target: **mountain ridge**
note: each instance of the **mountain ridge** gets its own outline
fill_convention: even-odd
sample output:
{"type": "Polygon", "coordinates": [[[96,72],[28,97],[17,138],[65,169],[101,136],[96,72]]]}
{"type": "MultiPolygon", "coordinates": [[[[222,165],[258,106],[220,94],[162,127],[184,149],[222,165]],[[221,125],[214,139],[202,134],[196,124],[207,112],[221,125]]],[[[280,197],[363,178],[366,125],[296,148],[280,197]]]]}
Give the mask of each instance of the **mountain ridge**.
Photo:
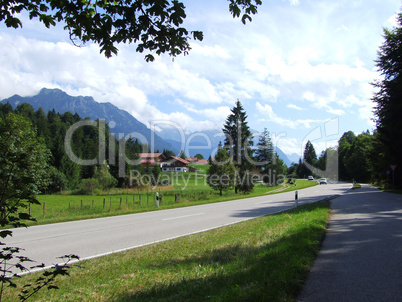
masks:
{"type": "Polygon", "coordinates": [[[146,138],[145,142],[139,136],[138,138],[142,143],[148,143],[152,141],[152,135],[155,143],[154,150],[170,149],[175,152],[179,152],[179,150],[174,150],[172,146],[166,142],[156,133],[152,131],[126,111],[121,109],[109,102],[101,103],[96,102],[93,97],[87,96],[71,96],[59,89],[54,89],[42,88],[38,94],[33,96],[22,97],[17,94],[1,101],[3,103],[9,103],[14,108],[23,103],[29,103],[36,110],[42,108],[46,113],[54,109],[56,112],[63,113],[69,111],[73,114],[77,113],[82,118],[90,118],[91,120],[104,119],[108,123],[114,122],[114,126],[110,130],[111,133],[115,134],[118,139],[120,134],[127,136],[131,134],[135,138],[137,133],[146,138]]]}
{"type": "MultiPolygon", "coordinates": [[[[59,89],[54,89],[42,88],[38,94],[33,96],[22,97],[17,94],[2,100],[1,103],[9,103],[14,108],[23,103],[30,103],[36,111],[41,108],[46,112],[53,110],[62,114],[69,111],[73,114],[77,113],[82,118],[90,118],[91,120],[104,119],[111,127],[110,132],[116,135],[117,139],[121,133],[126,137],[131,133],[133,137],[137,137],[142,143],[156,142],[154,146],[150,146],[152,152],[161,151],[164,149],[171,150],[178,155],[183,147],[183,143],[177,140],[174,130],[164,130],[160,132],[154,132],[126,111],[121,109],[109,102],[100,103],[96,101],[90,96],[71,96],[59,89]],[[140,139],[141,135],[146,139],[146,142],[140,139]],[[138,137],[134,134],[139,134],[138,137]]],[[[198,153],[202,154],[207,159],[217,147],[220,141],[224,141],[224,134],[217,130],[195,133],[185,133],[185,140],[184,144],[190,151],[185,155],[193,156],[198,153]]],[[[277,153],[287,166],[290,166],[291,162],[283,151],[276,147],[277,153]]]]}

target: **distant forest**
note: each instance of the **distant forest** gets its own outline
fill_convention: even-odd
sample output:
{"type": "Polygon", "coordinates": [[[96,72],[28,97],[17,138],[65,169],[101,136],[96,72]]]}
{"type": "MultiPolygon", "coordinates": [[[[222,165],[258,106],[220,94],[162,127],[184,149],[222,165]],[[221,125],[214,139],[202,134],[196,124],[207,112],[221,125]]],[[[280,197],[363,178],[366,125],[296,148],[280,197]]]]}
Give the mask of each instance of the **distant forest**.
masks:
{"type": "MultiPolygon", "coordinates": [[[[73,162],[67,155],[65,145],[65,139],[67,131],[70,127],[78,122],[86,120],[75,114],[68,112],[62,114],[58,113],[53,110],[47,113],[41,108],[35,112],[31,104],[23,103],[18,106],[14,110],[11,105],[7,104],[0,104],[0,118],[4,118],[10,112],[23,116],[27,120],[31,122],[37,133],[51,152],[50,186],[47,189],[47,193],[59,192],[61,190],[79,190],[84,180],[106,172],[102,168],[102,163],[99,165],[81,165],[73,162]]],[[[71,143],[72,150],[75,156],[81,159],[99,159],[99,127],[87,126],[82,126],[73,131],[71,143]]],[[[119,177],[119,143],[115,137],[110,135],[108,126],[106,123],[104,136],[107,162],[103,163],[108,167],[108,172],[102,176],[111,179],[106,186],[114,186],[123,187],[127,185],[128,181],[125,177],[119,177]],[[114,160],[110,160],[114,164],[109,164],[109,154],[114,155],[114,160]],[[112,137],[114,141],[109,141],[112,137]]],[[[128,159],[135,160],[140,152],[149,152],[149,147],[138,142],[138,140],[129,138],[124,144],[124,152],[128,159]]],[[[130,167],[125,163],[125,171],[129,171],[130,167]]],[[[172,152],[168,150],[163,150],[169,156],[172,152]]],[[[137,166],[136,169],[144,169],[143,167],[137,166]]]]}

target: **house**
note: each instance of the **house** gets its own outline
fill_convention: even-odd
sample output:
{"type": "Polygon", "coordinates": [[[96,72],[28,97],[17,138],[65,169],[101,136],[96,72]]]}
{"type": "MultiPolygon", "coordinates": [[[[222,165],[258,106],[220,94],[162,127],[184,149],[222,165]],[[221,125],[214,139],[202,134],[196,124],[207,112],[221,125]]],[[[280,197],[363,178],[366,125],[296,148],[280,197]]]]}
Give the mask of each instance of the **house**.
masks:
{"type": "Polygon", "coordinates": [[[209,163],[208,159],[200,159],[195,163],[203,165],[208,165],[209,163]]]}
{"type": "Polygon", "coordinates": [[[175,156],[170,156],[170,157],[166,159],[161,162],[161,166],[162,172],[188,172],[189,170],[189,162],[185,160],[175,156]]]}
{"type": "Polygon", "coordinates": [[[197,163],[198,159],[197,157],[187,157],[184,159],[190,163],[197,163]]]}
{"type": "Polygon", "coordinates": [[[199,159],[196,157],[186,157],[186,159],[184,159],[190,163],[199,164],[205,165],[208,164],[208,159],[199,159]]]}
{"type": "Polygon", "coordinates": [[[141,164],[144,166],[148,165],[153,166],[157,163],[159,163],[159,164],[165,160],[166,159],[164,155],[161,153],[139,153],[139,157],[140,163],[141,164]]]}

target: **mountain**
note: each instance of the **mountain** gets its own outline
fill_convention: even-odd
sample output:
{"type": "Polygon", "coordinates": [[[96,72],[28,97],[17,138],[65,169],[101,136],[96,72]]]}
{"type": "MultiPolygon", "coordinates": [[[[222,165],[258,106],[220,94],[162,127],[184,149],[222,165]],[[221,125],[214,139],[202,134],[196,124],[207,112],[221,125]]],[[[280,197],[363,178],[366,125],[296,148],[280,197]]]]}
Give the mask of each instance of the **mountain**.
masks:
{"type": "Polygon", "coordinates": [[[154,139],[154,151],[159,150],[161,153],[163,149],[168,149],[178,153],[180,150],[175,149],[172,145],[165,141],[158,135],[152,131],[126,111],[122,110],[110,103],[97,103],[92,97],[86,96],[79,96],[75,97],[71,96],[59,89],[49,89],[43,88],[37,95],[29,97],[23,97],[16,95],[1,101],[1,103],[8,103],[14,108],[23,103],[30,103],[36,111],[41,106],[46,113],[54,109],[56,112],[63,113],[68,111],[74,114],[76,113],[82,118],[88,117],[92,120],[103,119],[111,126],[110,132],[115,134],[118,139],[121,132],[125,136],[132,134],[133,137],[137,137],[140,142],[150,144],[154,139]]]}
{"type": "Polygon", "coordinates": [[[287,156],[291,163],[298,163],[300,158],[302,157],[296,153],[292,153],[294,154],[287,155],[287,156]]]}

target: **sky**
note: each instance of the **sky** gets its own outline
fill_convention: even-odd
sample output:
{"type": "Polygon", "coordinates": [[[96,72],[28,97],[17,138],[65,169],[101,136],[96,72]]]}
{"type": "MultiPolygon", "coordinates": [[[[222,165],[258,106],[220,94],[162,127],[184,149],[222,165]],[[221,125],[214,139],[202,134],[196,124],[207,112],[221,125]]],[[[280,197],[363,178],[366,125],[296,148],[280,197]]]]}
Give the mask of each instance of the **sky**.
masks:
{"type": "Polygon", "coordinates": [[[192,41],[189,55],[172,58],[167,55],[156,56],[156,60],[150,64],[144,60],[145,53],[136,53],[134,44],[119,44],[119,54],[108,59],[100,53],[97,44],[87,44],[82,47],[73,46],[62,25],[47,29],[37,21],[22,15],[23,29],[12,29],[0,24],[0,100],[14,95],[29,96],[37,94],[41,88],[59,88],[71,95],[92,96],[98,102],[109,102],[128,112],[149,127],[163,121],[175,123],[185,131],[200,132],[207,130],[219,131],[237,100],[241,102],[248,116],[247,121],[251,129],[260,133],[266,128],[271,134],[273,142],[287,154],[302,154],[307,139],[312,142],[318,154],[326,148],[335,145],[344,132],[352,131],[356,134],[375,128],[372,97],[375,89],[369,84],[380,78],[375,62],[379,48],[383,42],[383,28],[396,27],[396,14],[401,10],[401,2],[394,0],[264,0],[252,22],[245,25],[229,13],[227,0],[185,0],[187,19],[183,25],[189,30],[203,30],[204,41],[192,41]]]}

